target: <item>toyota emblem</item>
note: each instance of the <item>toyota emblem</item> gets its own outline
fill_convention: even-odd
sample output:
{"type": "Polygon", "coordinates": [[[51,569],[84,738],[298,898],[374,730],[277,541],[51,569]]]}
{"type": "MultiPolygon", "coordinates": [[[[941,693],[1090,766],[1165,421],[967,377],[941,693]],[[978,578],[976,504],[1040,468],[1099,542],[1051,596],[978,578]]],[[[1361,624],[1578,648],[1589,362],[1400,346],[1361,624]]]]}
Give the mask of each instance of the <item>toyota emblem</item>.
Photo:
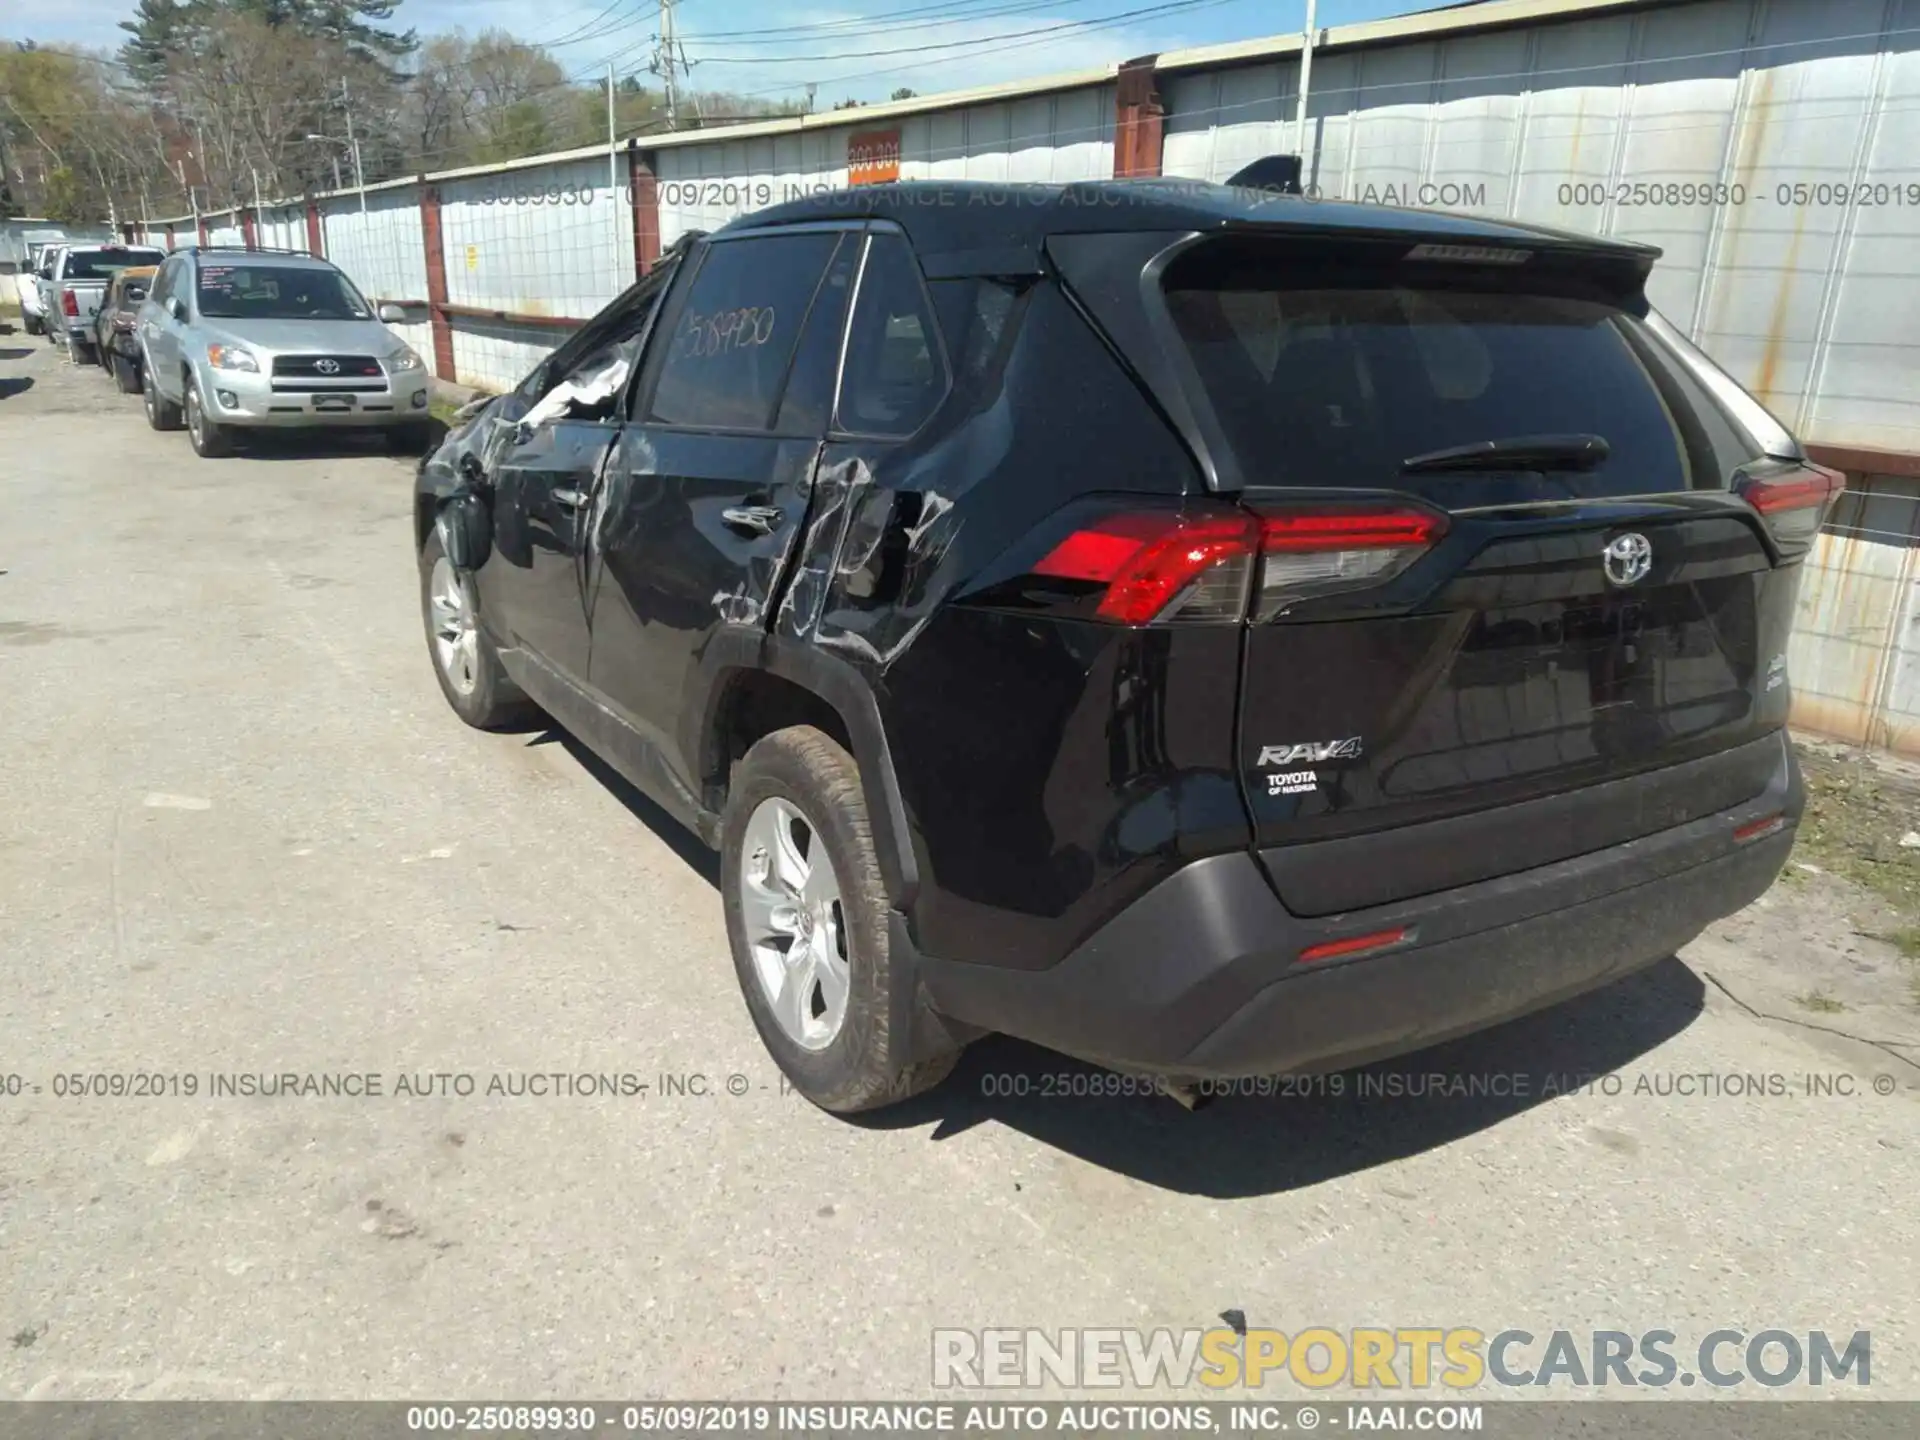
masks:
{"type": "Polygon", "coordinates": [[[1603,563],[1607,579],[1616,586],[1624,587],[1636,584],[1648,574],[1652,566],[1652,546],[1644,535],[1632,532],[1616,536],[1603,549],[1603,563]]]}
{"type": "Polygon", "coordinates": [[[332,375],[338,373],[340,367],[338,362],[330,358],[322,358],[315,361],[314,369],[320,374],[332,375]]]}

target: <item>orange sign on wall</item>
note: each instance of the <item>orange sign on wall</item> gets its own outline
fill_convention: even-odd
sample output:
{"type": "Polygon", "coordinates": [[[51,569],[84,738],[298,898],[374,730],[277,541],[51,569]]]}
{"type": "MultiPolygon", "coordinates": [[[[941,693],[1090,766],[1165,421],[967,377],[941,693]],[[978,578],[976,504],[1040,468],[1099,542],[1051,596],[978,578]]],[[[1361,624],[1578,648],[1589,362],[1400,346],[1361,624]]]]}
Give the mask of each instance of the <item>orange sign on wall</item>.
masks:
{"type": "Polygon", "coordinates": [[[901,132],[897,126],[891,129],[856,132],[848,137],[848,173],[850,186],[895,182],[900,178],[901,132]]]}

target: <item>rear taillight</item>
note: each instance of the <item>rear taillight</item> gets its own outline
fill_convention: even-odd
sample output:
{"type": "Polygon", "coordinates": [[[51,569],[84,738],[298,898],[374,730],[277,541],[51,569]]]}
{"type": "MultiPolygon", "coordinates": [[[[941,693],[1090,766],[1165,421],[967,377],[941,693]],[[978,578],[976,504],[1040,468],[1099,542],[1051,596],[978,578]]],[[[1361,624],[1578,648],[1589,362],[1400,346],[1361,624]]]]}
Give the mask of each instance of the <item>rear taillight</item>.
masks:
{"type": "Polygon", "coordinates": [[[1271,618],[1299,601],[1334,592],[1378,584],[1402,572],[1442,537],[1448,525],[1444,514],[1406,506],[1370,509],[1323,509],[1269,514],[1261,518],[1263,561],[1254,617],[1257,621],[1271,618]]]}
{"type": "Polygon", "coordinates": [[[1068,534],[1035,566],[1032,574],[1049,579],[1098,583],[1105,587],[1094,612],[1098,618],[1122,624],[1143,624],[1151,621],[1238,622],[1246,613],[1248,584],[1259,535],[1258,520],[1243,511],[1222,509],[1197,512],[1126,512],[1101,518],[1068,534]]]}
{"type": "Polygon", "coordinates": [[[62,295],[62,309],[64,314],[69,317],[77,317],[79,312],[76,296],[72,290],[63,290],[62,295]]]}
{"type": "Polygon", "coordinates": [[[1304,508],[1257,515],[1235,508],[1122,511],[1081,522],[1032,567],[1031,578],[1100,588],[1093,617],[1116,623],[1236,623],[1248,617],[1267,620],[1303,599],[1380,583],[1405,569],[1444,533],[1447,519],[1439,513],[1411,507],[1304,508]]]}
{"type": "Polygon", "coordinates": [[[1831,506],[1844,489],[1844,475],[1809,462],[1762,475],[1747,475],[1737,485],[1738,492],[1764,519],[1783,555],[1801,555],[1811,546],[1831,506]]]}

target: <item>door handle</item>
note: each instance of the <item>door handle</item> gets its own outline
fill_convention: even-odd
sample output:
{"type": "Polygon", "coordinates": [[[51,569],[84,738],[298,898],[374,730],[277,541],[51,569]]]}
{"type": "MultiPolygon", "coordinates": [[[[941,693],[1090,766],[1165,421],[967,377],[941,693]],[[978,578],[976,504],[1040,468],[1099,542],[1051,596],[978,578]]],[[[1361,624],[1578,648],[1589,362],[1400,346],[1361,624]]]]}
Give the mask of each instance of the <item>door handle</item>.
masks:
{"type": "Polygon", "coordinates": [[[758,535],[769,535],[782,519],[782,511],[776,507],[764,505],[748,505],[724,509],[721,513],[722,522],[732,528],[758,535]]]}
{"type": "Polygon", "coordinates": [[[587,503],[587,496],[579,491],[571,489],[555,489],[551,493],[553,499],[557,504],[570,508],[579,508],[587,503]]]}

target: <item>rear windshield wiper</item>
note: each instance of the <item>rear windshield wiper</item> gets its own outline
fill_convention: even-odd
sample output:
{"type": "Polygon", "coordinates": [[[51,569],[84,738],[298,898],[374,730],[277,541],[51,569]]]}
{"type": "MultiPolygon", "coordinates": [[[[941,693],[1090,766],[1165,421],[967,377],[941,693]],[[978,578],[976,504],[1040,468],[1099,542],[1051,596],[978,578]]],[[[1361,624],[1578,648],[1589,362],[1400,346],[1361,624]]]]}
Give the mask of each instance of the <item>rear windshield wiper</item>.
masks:
{"type": "Polygon", "coordinates": [[[1402,473],[1455,470],[1524,469],[1588,469],[1602,462],[1611,454],[1608,441],[1598,434],[1546,434],[1511,437],[1477,442],[1430,451],[1405,459],[1400,468],[1402,473]]]}

